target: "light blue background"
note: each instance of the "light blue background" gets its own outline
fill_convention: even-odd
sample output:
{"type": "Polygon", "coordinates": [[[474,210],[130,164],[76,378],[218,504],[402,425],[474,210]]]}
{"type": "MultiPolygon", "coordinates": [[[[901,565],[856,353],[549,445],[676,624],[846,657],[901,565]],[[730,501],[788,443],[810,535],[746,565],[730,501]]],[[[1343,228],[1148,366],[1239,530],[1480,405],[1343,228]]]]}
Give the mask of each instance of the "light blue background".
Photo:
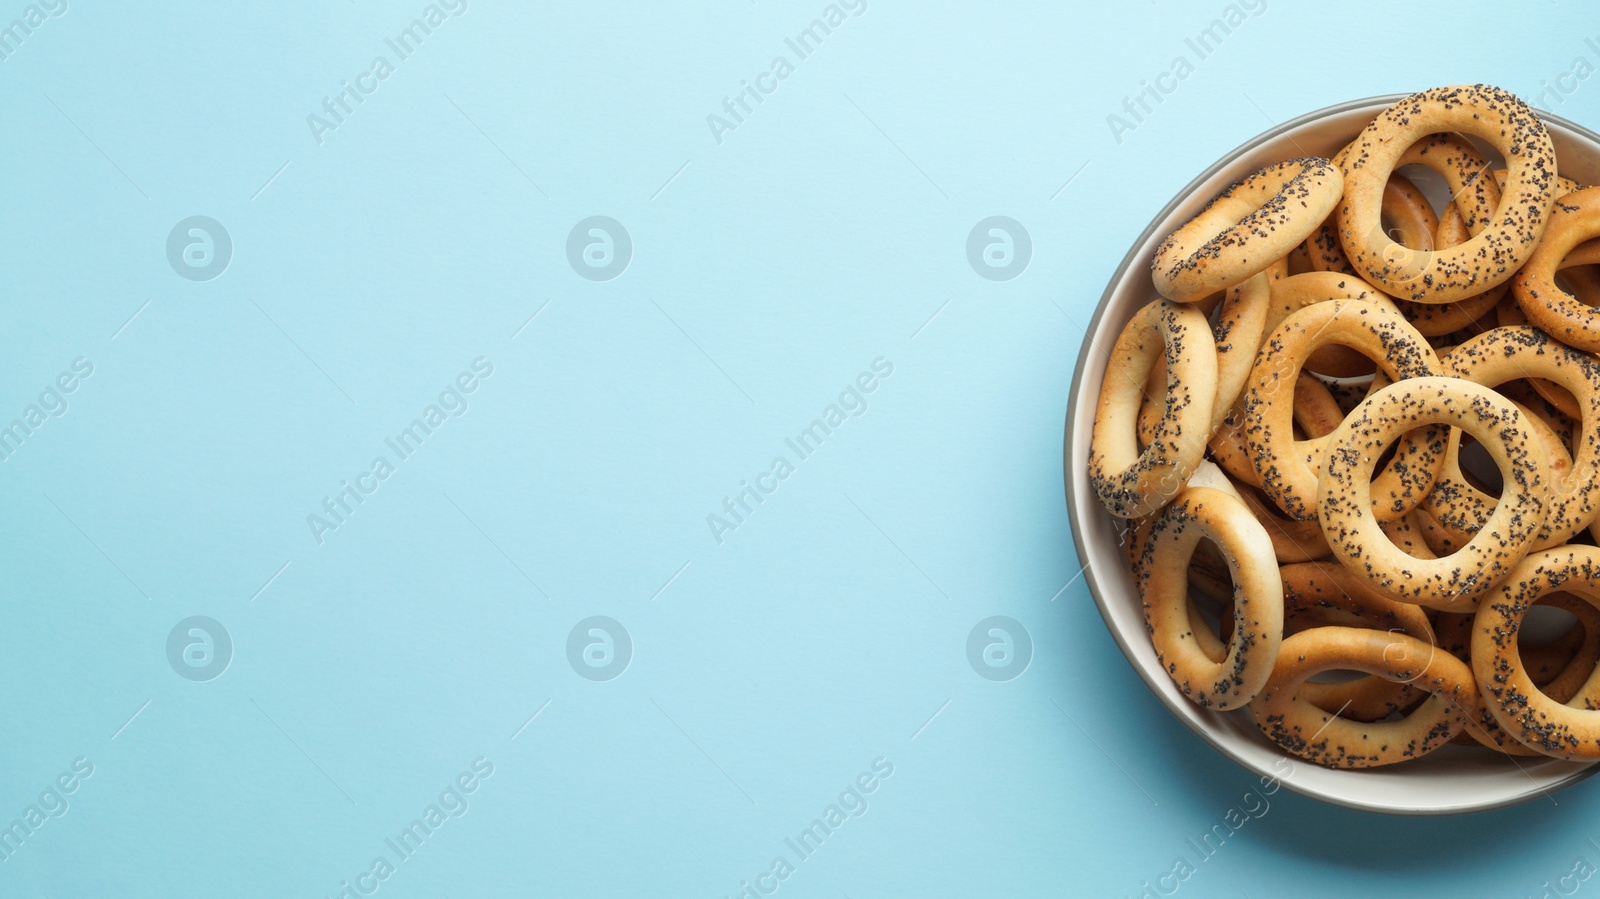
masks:
{"type": "MultiPolygon", "coordinates": [[[[387,897],[733,896],[879,756],[895,766],[868,804],[781,884],[782,897],[1136,895],[1236,804],[1254,781],[1171,720],[1119,656],[1078,575],[1062,494],[1061,421],[1083,326],[1116,262],[1156,210],[1200,169],[1270,124],[1344,99],[1481,80],[1534,97],[1581,56],[1600,65],[1600,25],[1584,3],[1452,3],[1402,17],[1390,3],[1294,4],[1279,0],[1249,18],[1119,145],[1105,119],[1178,57],[1226,3],[869,3],[718,145],[706,121],[825,7],[821,0],[530,4],[469,0],[319,146],[305,121],[425,6],[421,0],[143,4],[72,0],[0,64],[0,421],[16,416],[79,355],[95,366],[69,402],[1,466],[0,824],[19,815],[76,757],[96,770],[0,870],[0,896],[321,897],[339,892],[476,757],[495,765],[469,804],[380,886],[387,897]],[[452,419],[319,547],[305,521],[478,355],[495,368],[452,419]],[[880,355],[895,367],[869,401],[720,547],[705,520],[880,355]],[[578,278],[564,256],[569,229],[597,213],[623,221],[636,247],[625,274],[603,284],[578,278]],[[182,680],[167,663],[167,631],[196,613],[222,621],[236,645],[229,669],[209,684],[182,680]],[[191,214],[219,219],[235,241],[230,268],[209,283],[180,279],[165,258],[167,231],[191,214]],[[996,613],[1022,621],[1035,645],[1031,667],[1010,683],[978,678],[965,655],[969,629],[996,613]],[[564,648],[572,625],[597,613],[622,621],[635,645],[628,671],[606,684],[578,677],[564,648]],[[1035,255],[1015,281],[981,280],[965,260],[967,231],[997,213],[1025,224],[1035,255]]],[[[1474,817],[1414,821],[1352,813],[1282,793],[1180,887],[1183,895],[1535,895],[1583,856],[1600,864],[1600,788],[1590,782],[1547,801],[1474,817]]],[[[1600,79],[1548,107],[1600,126],[1600,79]]],[[[27,7],[2,0],[0,25],[27,7]]]]}

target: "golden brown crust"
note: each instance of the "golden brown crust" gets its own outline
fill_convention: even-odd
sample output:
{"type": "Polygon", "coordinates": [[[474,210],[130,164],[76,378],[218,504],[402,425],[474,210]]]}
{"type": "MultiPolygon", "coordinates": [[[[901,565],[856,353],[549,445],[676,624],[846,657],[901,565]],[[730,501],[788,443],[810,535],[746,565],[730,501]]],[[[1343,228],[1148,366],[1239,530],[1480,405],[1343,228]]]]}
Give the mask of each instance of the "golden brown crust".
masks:
{"type": "MultiPolygon", "coordinates": [[[[1491,313],[1508,294],[1510,286],[1508,281],[1475,296],[1451,303],[1420,303],[1396,299],[1395,304],[1419,332],[1431,338],[1444,336],[1468,327],[1491,313]]],[[[1399,242],[1408,249],[1428,250],[1458,246],[1470,238],[1474,232],[1470,230],[1455,200],[1446,205],[1445,216],[1435,219],[1435,229],[1430,241],[1404,230],[1398,235],[1399,242]]],[[[1456,173],[1453,179],[1447,176],[1447,182],[1455,184],[1467,175],[1451,164],[1449,170],[1456,173]]],[[[1385,190],[1385,216],[1390,214],[1388,202],[1390,189],[1401,176],[1391,176],[1391,183],[1385,190]]],[[[1474,220],[1480,231],[1488,218],[1482,217],[1474,220]]],[[[1496,187],[1492,196],[1498,199],[1500,189],[1496,187]]],[[[1413,218],[1421,217],[1421,211],[1410,213],[1413,218]]],[[[1464,159],[1464,165],[1471,166],[1475,161],[1464,159]]],[[[1474,178],[1473,185],[1482,183],[1474,178]]]]}
{"type": "MultiPolygon", "coordinates": [[[[1286,637],[1315,626],[1349,626],[1403,633],[1431,644],[1436,641],[1431,625],[1420,607],[1394,602],[1372,591],[1336,562],[1313,562],[1285,565],[1279,570],[1283,582],[1286,637]]],[[[1360,721],[1374,721],[1413,709],[1426,693],[1404,683],[1394,682],[1378,676],[1369,675],[1352,680],[1334,683],[1303,683],[1297,693],[1313,705],[1342,717],[1360,721]]]]}
{"type": "Polygon", "coordinates": [[[1523,267],[1512,288],[1519,306],[1530,321],[1568,345],[1591,352],[1600,351],[1600,308],[1588,306],[1556,284],[1556,273],[1563,265],[1571,252],[1587,241],[1600,236],[1600,188],[1589,188],[1563,196],[1555,205],[1544,239],[1523,267]]]}
{"type": "MultiPolygon", "coordinates": [[[[1531,434],[1525,416],[1514,404],[1487,388],[1458,378],[1424,377],[1400,381],[1372,394],[1330,438],[1319,496],[1319,512],[1323,529],[1337,557],[1375,589],[1393,598],[1454,612],[1473,607],[1479,597],[1504,578],[1530,549],[1543,526],[1550,486],[1543,447],[1531,434]],[[1450,425],[1470,432],[1485,448],[1503,472],[1504,492],[1485,526],[1460,550],[1438,559],[1419,559],[1401,554],[1382,532],[1372,511],[1371,471],[1380,453],[1401,434],[1432,425],[1450,425]]],[[[1442,454],[1444,440],[1439,438],[1437,450],[1442,454]]]]}
{"type": "Polygon", "coordinates": [[[1600,547],[1568,545],[1528,555],[1501,587],[1483,599],[1474,618],[1472,647],[1473,667],[1483,690],[1484,703],[1501,727],[1515,739],[1543,754],[1571,760],[1600,760],[1600,714],[1591,695],[1585,696],[1583,706],[1577,707],[1554,700],[1535,686],[1523,661],[1517,638],[1527,609],[1546,595],[1557,590],[1574,595],[1592,604],[1600,603],[1600,547]]]}
{"type": "MultiPolygon", "coordinates": [[[[1563,543],[1587,527],[1600,512],[1600,360],[1560,343],[1534,326],[1495,328],[1453,349],[1443,360],[1444,373],[1492,388],[1519,378],[1537,377],[1561,386],[1573,400],[1580,413],[1579,445],[1569,457],[1554,430],[1528,408],[1529,425],[1542,427],[1541,438],[1550,459],[1546,466],[1551,485],[1545,520],[1532,548],[1541,549],[1563,543]]],[[[1441,480],[1429,498],[1429,510],[1444,521],[1441,510],[1451,505],[1451,484],[1441,480]]],[[[1475,530],[1487,523],[1487,515],[1479,514],[1451,523],[1462,530],[1475,530]]]]}
{"type": "MultiPolygon", "coordinates": [[[[1411,95],[1383,111],[1340,155],[1346,190],[1338,208],[1339,238],[1352,266],[1368,280],[1397,298],[1420,302],[1443,303],[1461,301],[1507,281],[1532,254],[1542,235],[1554,196],[1556,169],[1555,151],[1545,126],[1528,106],[1508,91],[1485,85],[1440,87],[1411,95]],[[1506,158],[1509,174],[1506,188],[1488,225],[1458,246],[1430,251],[1409,250],[1385,234],[1381,222],[1381,193],[1405,151],[1427,135],[1452,131],[1464,132],[1488,141],[1506,158]]],[[[1480,174],[1468,186],[1486,192],[1494,183],[1480,174]]]]}
{"type": "MultiPolygon", "coordinates": [[[[1368,354],[1390,377],[1407,378],[1435,375],[1440,364],[1428,343],[1391,307],[1360,300],[1334,300],[1308,306],[1287,317],[1264,343],[1246,390],[1244,434],[1252,462],[1261,476],[1261,487],[1288,516],[1305,521],[1317,516],[1317,488],[1330,436],[1295,441],[1292,431],[1292,391],[1297,377],[1310,353],[1326,343],[1339,342],[1368,354]]],[[[1406,437],[1397,461],[1390,464],[1375,482],[1375,510],[1382,521],[1398,517],[1421,502],[1443,460],[1428,444],[1436,439],[1441,445],[1445,435],[1424,429],[1406,437]]]]}
{"type": "Polygon", "coordinates": [[[1424,641],[1403,633],[1352,627],[1317,627],[1284,639],[1270,680],[1250,706],[1256,725],[1273,743],[1298,756],[1332,768],[1368,768],[1396,763],[1425,755],[1444,744],[1478,714],[1478,696],[1471,669],[1464,662],[1424,641]],[[1314,706],[1298,693],[1307,678],[1320,672],[1339,669],[1360,671],[1411,685],[1433,695],[1400,720],[1362,723],[1344,719],[1314,706]]]}
{"type": "Polygon", "coordinates": [[[1192,220],[1169,236],[1157,250],[1152,265],[1152,276],[1158,293],[1177,302],[1190,302],[1239,283],[1264,270],[1304,240],[1334,208],[1344,187],[1339,167],[1322,157],[1303,157],[1268,166],[1229,187],[1192,220]]]}
{"type": "Polygon", "coordinates": [[[1267,534],[1235,496],[1210,487],[1192,487],[1185,491],[1151,523],[1148,540],[1143,544],[1143,603],[1146,623],[1160,661],[1181,691],[1199,706],[1224,710],[1242,707],[1254,697],[1272,670],[1283,631],[1283,594],[1277,566],[1267,534]],[[1218,661],[1207,656],[1191,625],[1188,608],[1187,570],[1196,545],[1203,539],[1210,539],[1225,555],[1234,582],[1233,621],[1227,656],[1218,661]]]}
{"type": "MultiPolygon", "coordinates": [[[[1271,334],[1292,314],[1311,305],[1337,299],[1351,299],[1367,301],[1398,311],[1389,297],[1356,276],[1329,272],[1311,272],[1282,279],[1271,285],[1271,300],[1266,319],[1265,334],[1271,334]]],[[[1308,356],[1303,366],[1306,371],[1337,378],[1347,378],[1371,374],[1375,369],[1374,361],[1356,349],[1338,344],[1324,344],[1308,356]]]]}
{"type": "Polygon", "coordinates": [[[1101,502],[1111,514],[1126,518],[1141,517],[1159,509],[1181,490],[1202,459],[1211,422],[1216,379],[1216,355],[1210,345],[1210,330],[1203,315],[1196,309],[1159,300],[1141,309],[1119,336],[1112,349],[1098,403],[1088,462],[1090,479],[1101,502]],[[1149,445],[1139,450],[1137,438],[1137,420],[1145,381],[1157,355],[1164,352],[1167,374],[1164,415],[1149,445]]]}
{"type": "Polygon", "coordinates": [[[1125,521],[1124,546],[1156,657],[1182,696],[1212,711],[1249,707],[1260,732],[1287,752],[1332,768],[1360,768],[1404,762],[1451,741],[1506,755],[1600,760],[1600,580],[1600,470],[1600,195],[1558,176],[1549,134],[1528,107],[1498,88],[1476,85],[1425,90],[1387,108],[1333,159],[1290,159],[1241,179],[1165,239],[1150,262],[1159,298],[1137,312],[1110,349],[1090,445],[1088,473],[1100,502],[1125,521]],[[1568,611],[1576,620],[1552,638],[1516,643],[1527,607],[1538,602],[1568,611]],[[1442,176],[1452,196],[1438,209],[1399,169],[1421,165],[1442,176]],[[1465,438],[1476,441],[1500,471],[1501,487],[1460,453],[1465,438]],[[1507,161],[1498,171],[1478,147],[1487,142],[1507,161]],[[1364,675],[1343,681],[1314,677],[1334,668],[1364,675]]]}
{"type": "Polygon", "coordinates": [[[1263,525],[1271,541],[1275,556],[1280,563],[1306,562],[1331,556],[1332,551],[1321,531],[1320,523],[1314,520],[1300,521],[1284,517],[1274,509],[1270,503],[1262,498],[1256,489],[1247,487],[1238,492],[1257,520],[1263,525]]]}

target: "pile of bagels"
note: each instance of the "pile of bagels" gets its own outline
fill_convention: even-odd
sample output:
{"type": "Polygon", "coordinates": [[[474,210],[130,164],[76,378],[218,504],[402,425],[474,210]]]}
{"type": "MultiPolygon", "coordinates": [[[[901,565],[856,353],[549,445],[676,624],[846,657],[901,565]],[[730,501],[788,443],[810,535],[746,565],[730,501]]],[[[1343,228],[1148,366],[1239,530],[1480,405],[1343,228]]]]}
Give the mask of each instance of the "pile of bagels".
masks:
{"type": "Polygon", "coordinates": [[[1332,768],[1368,768],[1416,759],[1454,741],[1513,756],[1600,760],[1600,352],[1600,192],[1561,177],[1552,140],[1536,112],[1507,90],[1473,85],[1436,88],[1408,96],[1382,112],[1333,158],[1305,157],[1270,165],[1232,185],[1159,245],[1151,266],[1157,297],[1136,312],[1110,347],[1091,438],[1088,473],[1098,500],[1126,525],[1122,540],[1160,665],[1189,701],[1219,711],[1247,708],[1260,732],[1288,753],[1332,768]],[[1437,207],[1402,171],[1432,170],[1451,198],[1437,207]],[[1540,613],[1550,634],[1523,633],[1535,604],[1566,613],[1540,613]]]}

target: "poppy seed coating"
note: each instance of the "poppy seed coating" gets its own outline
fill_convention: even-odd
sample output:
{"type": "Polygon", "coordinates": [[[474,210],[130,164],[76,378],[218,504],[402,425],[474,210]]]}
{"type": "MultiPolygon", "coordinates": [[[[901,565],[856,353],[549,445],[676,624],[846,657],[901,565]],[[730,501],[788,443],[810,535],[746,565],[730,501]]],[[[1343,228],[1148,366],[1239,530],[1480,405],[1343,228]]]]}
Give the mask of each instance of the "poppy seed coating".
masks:
{"type": "Polygon", "coordinates": [[[1533,252],[1543,233],[1554,197],[1556,164],[1554,148],[1545,126],[1529,106],[1504,89],[1479,84],[1436,88],[1408,96],[1382,112],[1339,156],[1347,185],[1338,210],[1339,239],[1352,267],[1396,298],[1429,303],[1455,302],[1486,291],[1510,279],[1533,252]],[[1426,252],[1406,250],[1389,237],[1381,225],[1381,192],[1407,149],[1432,133],[1461,131],[1484,139],[1502,153],[1508,164],[1508,182],[1489,224],[1468,240],[1454,247],[1426,252]]]}

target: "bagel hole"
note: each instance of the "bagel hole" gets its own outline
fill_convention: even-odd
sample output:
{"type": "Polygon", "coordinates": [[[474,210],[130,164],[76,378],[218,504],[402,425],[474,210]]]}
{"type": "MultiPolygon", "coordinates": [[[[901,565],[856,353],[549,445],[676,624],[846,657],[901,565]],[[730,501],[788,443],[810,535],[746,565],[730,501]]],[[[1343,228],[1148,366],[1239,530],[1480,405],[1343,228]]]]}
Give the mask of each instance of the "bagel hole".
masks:
{"type": "Polygon", "coordinates": [[[1580,276],[1577,265],[1564,268],[1557,269],[1553,276],[1553,281],[1559,289],[1571,295],[1575,293],[1575,282],[1580,276]]]}
{"type": "Polygon", "coordinates": [[[1387,212],[1380,209],[1380,227],[1387,238],[1395,243],[1410,249],[1432,249],[1433,234],[1420,235],[1421,241],[1416,234],[1408,240],[1404,228],[1387,212]],[[1419,243],[1426,243],[1426,247],[1419,246],[1419,243]]]}
{"type": "Polygon", "coordinates": [[[1318,345],[1306,358],[1302,365],[1303,370],[1325,380],[1336,379],[1370,379],[1377,370],[1378,363],[1359,348],[1335,339],[1330,339],[1318,345]]]}
{"type": "Polygon", "coordinates": [[[1193,304],[1205,315],[1208,321],[1214,324],[1219,319],[1219,313],[1227,294],[1227,290],[1221,290],[1211,294],[1193,304]]]}
{"type": "Polygon", "coordinates": [[[1229,288],[1214,294],[1197,304],[1206,316],[1208,323],[1214,328],[1219,324],[1222,318],[1222,312],[1228,292],[1233,288],[1229,288]]]}
{"type": "Polygon", "coordinates": [[[1346,416],[1372,392],[1374,375],[1338,378],[1313,374],[1326,385],[1340,408],[1346,416]]]}
{"type": "Polygon", "coordinates": [[[1345,683],[1367,676],[1366,672],[1348,669],[1330,669],[1313,675],[1307,679],[1307,683],[1345,683]]]}
{"type": "Polygon", "coordinates": [[[1201,538],[1188,565],[1188,595],[1191,606],[1214,635],[1226,644],[1232,632],[1231,607],[1234,584],[1226,559],[1215,542],[1207,538],[1201,538]]]}
{"type": "Polygon", "coordinates": [[[1191,607],[1198,615],[1202,623],[1226,646],[1231,636],[1231,627],[1224,625],[1224,612],[1226,607],[1219,606],[1201,593],[1191,589],[1189,596],[1191,607]]]}
{"type": "MultiPolygon", "coordinates": [[[[1397,169],[1396,173],[1403,175],[1421,191],[1438,216],[1442,218],[1453,197],[1448,183],[1443,176],[1424,165],[1407,165],[1397,169]]],[[[1489,172],[1506,167],[1505,159],[1498,149],[1475,135],[1457,133],[1459,137],[1465,138],[1489,164],[1489,168],[1480,177],[1493,177],[1489,172]]],[[[1496,218],[1500,211],[1497,207],[1496,218]]]]}
{"type": "Polygon", "coordinates": [[[1577,618],[1571,613],[1561,608],[1541,603],[1528,610],[1518,634],[1519,649],[1526,651],[1530,646],[1541,646],[1549,644],[1569,633],[1577,622],[1577,618]]]}
{"type": "Polygon", "coordinates": [[[1462,435],[1458,459],[1460,468],[1467,481],[1487,495],[1500,498],[1503,488],[1503,475],[1487,448],[1469,434],[1462,435]]]}
{"type": "Polygon", "coordinates": [[[1583,304],[1590,306],[1600,305],[1600,265],[1586,264],[1565,267],[1557,270],[1553,279],[1557,287],[1583,304]]]}
{"type": "MultiPolygon", "coordinates": [[[[1402,228],[1392,220],[1388,214],[1380,214],[1380,226],[1387,237],[1396,243],[1409,249],[1421,249],[1417,245],[1418,241],[1414,239],[1408,240],[1402,228]]],[[[1432,235],[1428,235],[1428,240],[1431,250],[1432,235]]]]}
{"type": "MultiPolygon", "coordinates": [[[[1422,193],[1437,216],[1442,216],[1451,199],[1451,191],[1445,179],[1431,168],[1421,165],[1408,165],[1396,169],[1394,173],[1405,177],[1422,193]]],[[[1391,239],[1397,239],[1391,234],[1391,239]]]]}

